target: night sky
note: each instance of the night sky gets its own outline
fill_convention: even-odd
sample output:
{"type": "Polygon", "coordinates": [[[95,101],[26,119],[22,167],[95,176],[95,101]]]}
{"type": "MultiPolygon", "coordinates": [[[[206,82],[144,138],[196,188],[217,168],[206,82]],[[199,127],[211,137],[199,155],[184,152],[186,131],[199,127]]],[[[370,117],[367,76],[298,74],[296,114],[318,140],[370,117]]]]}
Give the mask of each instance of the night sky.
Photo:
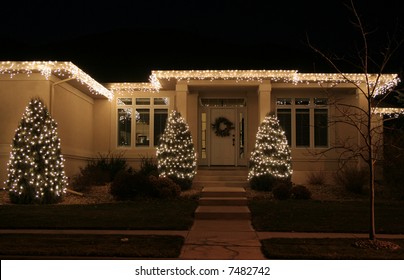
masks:
{"type": "MultiPolygon", "coordinates": [[[[144,82],[152,70],[223,69],[294,69],[300,72],[335,72],[308,46],[306,36],[319,48],[327,52],[349,58],[356,53],[355,48],[360,38],[352,23],[352,13],[344,4],[350,0],[294,1],[217,0],[213,1],[174,0],[134,1],[72,1],[11,1],[1,7],[2,23],[1,32],[0,60],[46,60],[71,61],[100,82],[144,82]]],[[[358,11],[371,32],[369,39],[372,48],[377,51],[372,57],[378,58],[379,52],[386,43],[387,33],[392,38],[404,38],[404,6],[401,0],[384,0],[376,4],[362,0],[356,2],[358,11]],[[399,35],[393,34],[396,29],[399,35]]],[[[402,47],[393,58],[385,71],[398,73],[404,61],[404,48],[402,47]]],[[[343,64],[344,72],[359,72],[353,65],[343,64]]]]}

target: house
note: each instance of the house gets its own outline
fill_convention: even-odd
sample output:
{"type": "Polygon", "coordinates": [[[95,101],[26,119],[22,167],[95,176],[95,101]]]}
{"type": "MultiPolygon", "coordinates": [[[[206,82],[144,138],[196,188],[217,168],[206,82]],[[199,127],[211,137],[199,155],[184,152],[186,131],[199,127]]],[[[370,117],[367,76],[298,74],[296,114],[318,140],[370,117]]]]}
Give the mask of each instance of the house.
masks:
{"type": "MultiPolygon", "coordinates": [[[[143,156],[155,156],[155,147],[164,129],[167,116],[171,110],[178,110],[189,124],[197,154],[198,166],[212,167],[216,166],[247,167],[250,154],[254,147],[258,126],[268,112],[276,113],[288,139],[292,154],[293,182],[305,182],[307,173],[317,171],[332,172],[337,169],[341,153],[332,149],[321,157],[313,156],[329,149],[342,138],[357,144],[361,141],[355,128],[342,123],[327,125],[339,113],[332,104],[336,99],[352,106],[363,106],[364,99],[359,90],[366,87],[364,74],[346,74],[355,84],[349,83],[339,74],[300,73],[288,70],[174,71],[153,71],[148,83],[117,83],[101,84],[70,62],[33,62],[0,62],[0,180],[4,185],[7,175],[7,164],[14,134],[25,108],[32,97],[40,97],[45,103],[57,123],[65,161],[65,169],[68,177],[78,173],[80,167],[85,165],[87,160],[101,154],[122,152],[132,166],[137,166],[143,156]],[[228,128],[229,135],[223,137],[216,135],[211,124],[218,120],[231,121],[232,128],[226,126],[226,122],[218,123],[222,130],[228,128]]],[[[382,75],[379,91],[395,82],[396,75],[382,75]]]]}

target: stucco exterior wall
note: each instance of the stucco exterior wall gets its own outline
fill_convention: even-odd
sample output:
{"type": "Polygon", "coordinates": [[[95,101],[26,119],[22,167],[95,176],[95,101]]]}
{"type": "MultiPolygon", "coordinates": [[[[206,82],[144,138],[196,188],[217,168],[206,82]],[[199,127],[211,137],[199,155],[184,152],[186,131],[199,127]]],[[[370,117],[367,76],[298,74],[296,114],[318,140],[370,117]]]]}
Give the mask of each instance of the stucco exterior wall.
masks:
{"type": "Polygon", "coordinates": [[[94,157],[95,152],[93,147],[94,143],[93,139],[94,135],[94,115],[93,111],[94,103],[93,99],[66,83],[55,85],[53,100],[52,117],[58,122],[58,131],[61,141],[62,153],[65,159],[65,170],[68,177],[71,177],[79,172],[79,167],[83,166],[87,163],[88,159],[94,157]]]}

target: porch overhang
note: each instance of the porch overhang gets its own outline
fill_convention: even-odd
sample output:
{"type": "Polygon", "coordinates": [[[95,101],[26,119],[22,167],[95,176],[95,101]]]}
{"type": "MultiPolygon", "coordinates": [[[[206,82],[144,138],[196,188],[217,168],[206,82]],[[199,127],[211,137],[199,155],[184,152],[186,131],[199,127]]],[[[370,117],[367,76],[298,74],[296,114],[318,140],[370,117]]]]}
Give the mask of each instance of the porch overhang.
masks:
{"type": "Polygon", "coordinates": [[[350,84],[354,87],[359,87],[365,83],[375,88],[375,95],[382,94],[396,85],[399,81],[397,74],[374,74],[352,73],[300,73],[296,70],[187,70],[185,71],[152,71],[150,78],[151,85],[156,89],[160,89],[173,90],[179,81],[196,84],[201,81],[217,82],[218,81],[230,81],[237,84],[244,85],[249,84],[258,85],[266,81],[273,83],[288,83],[293,85],[304,84],[310,84],[314,83],[320,85],[327,85],[327,87],[334,87],[343,84],[350,84]]]}

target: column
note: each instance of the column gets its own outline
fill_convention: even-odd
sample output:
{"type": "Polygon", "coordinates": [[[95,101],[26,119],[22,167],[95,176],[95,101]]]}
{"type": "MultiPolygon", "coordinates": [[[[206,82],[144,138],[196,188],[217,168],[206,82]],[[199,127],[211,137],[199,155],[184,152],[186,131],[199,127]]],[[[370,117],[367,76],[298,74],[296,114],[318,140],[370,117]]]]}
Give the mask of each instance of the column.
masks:
{"type": "Polygon", "coordinates": [[[262,81],[264,82],[259,85],[258,94],[258,109],[259,123],[261,123],[264,119],[267,113],[271,112],[271,92],[272,88],[271,83],[270,81],[262,81]]]}

